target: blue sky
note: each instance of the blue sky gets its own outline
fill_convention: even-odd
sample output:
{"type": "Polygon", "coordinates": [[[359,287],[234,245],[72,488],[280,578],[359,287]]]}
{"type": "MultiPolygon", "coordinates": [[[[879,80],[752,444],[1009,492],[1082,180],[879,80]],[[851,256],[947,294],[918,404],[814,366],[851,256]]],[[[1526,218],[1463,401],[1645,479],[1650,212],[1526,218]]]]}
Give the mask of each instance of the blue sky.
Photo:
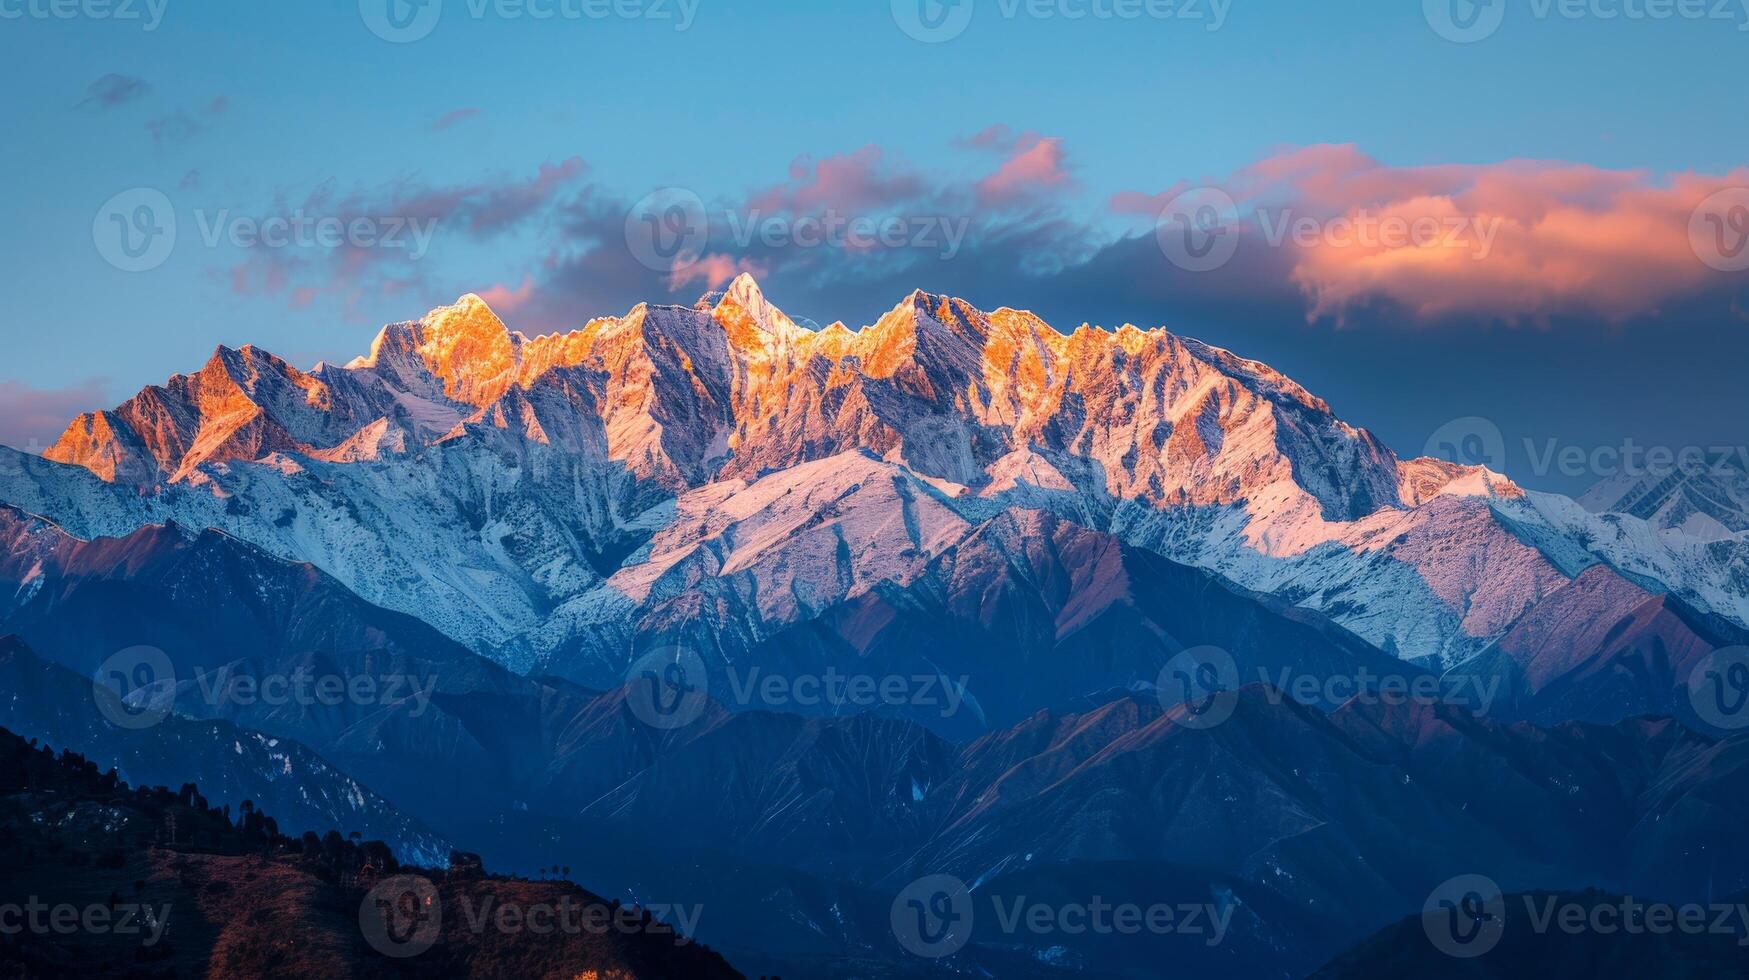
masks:
{"type": "MultiPolygon", "coordinates": [[[[1408,454],[1445,419],[1485,414],[1509,435],[1580,442],[1744,440],[1742,280],[1682,278],[1617,316],[1563,294],[1535,306],[1405,316],[1400,291],[1309,317],[1300,278],[1279,289],[1165,289],[1119,259],[1125,236],[1149,236],[1153,218],[1113,207],[1113,196],[1234,182],[1237,175],[1294,147],[1349,143],[1383,169],[1540,160],[1634,174],[1635,187],[1665,188],[1685,173],[1730,179],[1749,159],[1739,102],[1749,16],[1730,6],[1731,20],[1629,18],[1619,0],[1595,0],[1569,18],[1529,0],[1505,0],[1505,21],[1484,41],[1454,44],[1434,31],[1421,3],[1182,2],[1166,17],[1068,17],[1076,11],[1111,11],[1111,0],[1012,6],[1014,0],[974,0],[964,33],[938,44],[907,37],[895,4],[700,0],[685,31],[678,0],[618,0],[643,17],[531,16],[528,9],[586,10],[583,0],[538,0],[530,7],[444,0],[434,30],[414,43],[390,44],[367,28],[376,0],[254,4],[162,0],[162,23],[90,16],[103,5],[74,5],[72,20],[40,15],[49,0],[0,0],[0,75],[13,95],[0,110],[11,151],[0,158],[10,202],[0,232],[11,298],[0,391],[38,414],[105,403],[203,362],[215,344],[256,343],[303,365],[362,352],[378,323],[412,317],[465,291],[525,290],[506,319],[533,332],[620,310],[636,299],[691,301],[712,277],[634,279],[585,255],[624,244],[590,239],[654,187],[688,187],[716,211],[742,210],[779,187],[805,187],[818,161],[854,154],[881,189],[838,205],[909,214],[963,214],[981,230],[954,260],[869,267],[817,256],[752,255],[712,240],[712,255],[759,270],[773,298],[801,315],[866,323],[911,285],[964,294],[982,305],[1031,306],[1057,322],[1165,324],[1276,363],[1408,454]],[[310,246],[275,255],[201,239],[202,222],[301,211],[381,216],[411,202],[441,222],[418,263],[369,261],[338,287],[329,250],[310,246]],[[178,217],[177,247],[160,267],[132,274],[113,267],[94,243],[93,218],[114,195],[137,187],[164,192],[178,217]],[[993,203],[979,184],[1045,139],[1054,153],[1020,196],[993,203]],[[996,124],[1011,128],[989,146],[966,141],[996,124]],[[1659,399],[1616,391],[1637,384],[1660,388],[1659,399]]],[[[44,427],[16,408],[0,439],[19,442],[44,427]]]]}

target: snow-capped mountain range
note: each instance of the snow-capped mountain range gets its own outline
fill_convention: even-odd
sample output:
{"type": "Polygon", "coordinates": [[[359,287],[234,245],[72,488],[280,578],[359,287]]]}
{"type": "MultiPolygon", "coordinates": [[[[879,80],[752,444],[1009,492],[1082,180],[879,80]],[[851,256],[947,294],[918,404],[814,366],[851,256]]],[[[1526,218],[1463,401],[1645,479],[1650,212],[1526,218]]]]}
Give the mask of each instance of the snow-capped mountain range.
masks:
{"type": "Polygon", "coordinates": [[[1728,539],[1749,530],[1749,473],[1741,458],[1716,451],[1678,466],[1624,473],[1598,483],[1578,499],[1592,511],[1621,513],[1643,519],[1660,528],[1682,531],[1686,535],[1712,540],[1728,539]]]}
{"type": "MultiPolygon", "coordinates": [[[[86,538],[124,534],[152,522],[216,528],[282,558],[310,562],[374,604],[418,617],[478,652],[519,670],[552,669],[586,682],[611,683],[639,636],[702,621],[722,627],[719,654],[728,660],[877,590],[942,581],[942,562],[978,554],[1009,576],[1025,574],[1007,541],[1024,541],[1037,518],[983,531],[1014,512],[1035,512],[1325,616],[1385,652],[1440,669],[1465,660],[1507,633],[1528,611],[1598,563],[1708,614],[1749,625],[1749,541],[1729,520],[1710,520],[1703,536],[1667,511],[1619,513],[1520,488],[1501,474],[1431,459],[1404,460],[1296,383],[1261,363],[1158,329],[1056,329],[1032,314],[916,292],[864,329],[799,327],[745,276],[693,307],[643,305],[569,333],[531,338],[513,332],[476,296],[382,330],[364,357],[303,372],[260,348],[219,349],[202,370],[146,389],[117,408],[80,416],[42,459],[0,449],[0,500],[86,538]]],[[[1082,603],[1128,601],[1112,589],[1082,594],[1082,603]]],[[[1082,608],[1058,622],[1060,633],[1090,621],[1082,608]]]]}

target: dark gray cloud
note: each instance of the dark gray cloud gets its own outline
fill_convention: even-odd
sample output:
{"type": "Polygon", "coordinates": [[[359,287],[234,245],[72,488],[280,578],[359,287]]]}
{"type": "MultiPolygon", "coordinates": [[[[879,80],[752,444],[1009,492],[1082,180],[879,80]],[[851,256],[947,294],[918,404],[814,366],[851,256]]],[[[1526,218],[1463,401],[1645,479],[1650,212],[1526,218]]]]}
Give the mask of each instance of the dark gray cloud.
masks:
{"type": "MultiPolygon", "coordinates": [[[[959,296],[982,308],[1024,307],[1065,331],[1082,324],[1162,326],[1270,363],[1329,401],[1342,418],[1371,429],[1404,456],[1420,455],[1433,434],[1452,419],[1477,415],[1494,421],[1508,443],[1508,474],[1530,486],[1578,493],[1594,475],[1539,472],[1530,463],[1549,446],[1749,444],[1749,389],[1739,379],[1749,354],[1745,277],[1721,274],[1685,285],[1655,308],[1599,319],[1580,307],[1527,320],[1510,310],[1488,315],[1463,307],[1433,314],[1391,293],[1358,293],[1336,308],[1322,307],[1300,277],[1301,254],[1256,234],[1240,235],[1231,259],[1211,272],[1190,272],[1170,261],[1153,228],[1116,233],[1109,215],[1089,219],[1063,195],[1039,194],[1004,207],[988,207],[977,177],[945,181],[866,149],[816,162],[801,157],[785,183],[758,189],[743,199],[703,201],[687,222],[687,247],[665,266],[635,246],[647,204],[584,182],[581,160],[547,165],[533,176],[433,188],[411,181],[342,196],[329,187],[305,204],[324,213],[431,215],[473,240],[502,235],[539,256],[503,282],[427,283],[420,269],[373,254],[341,253],[317,267],[304,255],[237,272],[242,282],[304,302],[323,292],[401,293],[442,302],[465,290],[491,295],[510,325],[531,334],[576,328],[593,316],[621,313],[642,301],[689,304],[739,271],[754,270],[770,297],[794,316],[858,326],[872,322],[915,288],[959,296]],[[894,222],[911,237],[838,242],[817,233],[832,220],[865,220],[878,230],[894,222]]],[[[1035,136],[998,132],[975,141],[997,155],[1035,136]]]]}
{"type": "MultiPolygon", "coordinates": [[[[1462,312],[1430,317],[1389,297],[1360,298],[1335,313],[1320,310],[1294,277],[1294,254],[1252,236],[1242,239],[1231,260],[1214,272],[1188,272],[1169,261],[1152,230],[1115,238],[1052,204],[1006,213],[980,210],[951,188],[932,190],[914,218],[943,203],[970,220],[962,247],[952,255],[930,248],[853,249],[736,242],[714,206],[702,255],[732,256],[717,275],[753,268],[769,296],[793,316],[857,326],[872,322],[914,288],[960,296],[982,308],[1025,307],[1064,331],[1082,324],[1163,326],[1272,364],[1329,401],[1342,418],[1371,429],[1404,456],[1421,456],[1431,435],[1452,419],[1478,415],[1496,423],[1508,443],[1508,474],[1528,486],[1578,494],[1603,474],[1551,472],[1534,464],[1549,446],[1737,446],[1749,444],[1749,387],[1741,383],[1742,365],[1749,364],[1749,326],[1739,313],[1749,301],[1743,277],[1723,277],[1653,311],[1606,323],[1585,315],[1553,315],[1534,322],[1462,312]]],[[[623,311],[642,301],[690,303],[714,284],[645,267],[624,243],[629,201],[594,189],[563,205],[553,227],[557,243],[517,289],[511,324],[532,333],[575,328],[592,316],[623,311]]]]}
{"type": "Polygon", "coordinates": [[[579,157],[541,165],[532,177],[497,175],[466,183],[434,185],[409,175],[372,187],[342,188],[337,180],[327,180],[299,198],[281,195],[265,215],[250,219],[250,225],[313,229],[320,225],[347,232],[337,241],[314,241],[314,233],[287,232],[293,240],[286,247],[256,246],[247,248],[245,258],[225,271],[234,294],[283,296],[293,308],[306,308],[321,297],[333,298],[350,311],[375,298],[428,292],[426,257],[432,246],[451,236],[475,242],[501,236],[529,222],[552,220],[555,202],[571,192],[588,167],[579,157]]]}

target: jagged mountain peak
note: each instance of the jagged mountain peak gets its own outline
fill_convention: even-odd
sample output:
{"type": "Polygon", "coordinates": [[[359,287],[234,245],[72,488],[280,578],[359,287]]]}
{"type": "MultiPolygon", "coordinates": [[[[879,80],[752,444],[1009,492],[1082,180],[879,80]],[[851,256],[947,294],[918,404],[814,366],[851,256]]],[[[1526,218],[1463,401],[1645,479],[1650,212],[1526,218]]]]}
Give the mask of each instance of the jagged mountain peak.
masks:
{"type": "Polygon", "coordinates": [[[729,332],[730,340],[738,346],[764,346],[774,342],[803,342],[811,333],[797,325],[789,316],[768,301],[756,281],[750,274],[742,273],[731,282],[711,311],[713,318],[729,332]]]}
{"type": "Polygon", "coordinates": [[[485,300],[475,293],[467,293],[460,297],[455,303],[433,309],[422,320],[428,331],[441,334],[466,333],[483,338],[501,334],[509,334],[507,328],[485,300]]]}
{"type": "Polygon", "coordinates": [[[1464,496],[1520,499],[1525,496],[1525,490],[1505,476],[1484,466],[1459,464],[1431,457],[1399,461],[1400,497],[1407,506],[1417,506],[1440,496],[1464,496]]]}
{"type": "Polygon", "coordinates": [[[1707,541],[1728,541],[1749,531],[1749,471],[1745,467],[1744,450],[1726,451],[1715,449],[1698,456],[1692,454],[1677,465],[1659,468],[1644,465],[1624,467],[1622,473],[1603,479],[1578,498],[1578,502],[1592,513],[1625,515],[1647,521],[1664,531],[1707,541]]]}
{"type": "Polygon", "coordinates": [[[488,405],[503,395],[513,381],[517,360],[516,347],[506,326],[479,296],[470,292],[451,305],[434,309],[419,321],[387,326],[373,343],[369,357],[352,365],[359,368],[378,368],[405,375],[419,367],[442,382],[442,394],[451,400],[478,408],[488,405]]]}
{"type": "Polygon", "coordinates": [[[1270,484],[1295,483],[1331,518],[1349,519],[1404,501],[1395,458],[1369,435],[1336,419],[1326,404],[1266,365],[1157,329],[1081,327],[1066,335],[1032,313],[1004,308],[989,314],[963,299],[915,289],[871,326],[806,330],[770,302],[751,274],[736,277],[709,308],[639,304],[624,316],[597,318],[579,330],[529,339],[511,331],[476,293],[380,331],[368,355],[341,370],[306,376],[266,354],[224,353],[223,402],[174,392],[140,398],[117,419],[91,421],[58,458],[141,484],[187,475],[205,461],[250,460],[278,451],[347,463],[454,439],[472,417],[528,433],[568,433],[567,447],[604,446],[607,457],[674,492],[705,482],[865,448],[901,460],[926,477],[978,488],[996,480],[995,462],[1030,447],[1094,461],[1110,497],[1217,504],[1258,498],[1270,484]],[[549,393],[482,416],[509,395],[538,386],[549,393]]]}
{"type": "Polygon", "coordinates": [[[764,304],[765,298],[761,288],[752,274],[743,272],[735,277],[724,292],[724,298],[745,305],[764,304]]]}
{"type": "MultiPolygon", "coordinates": [[[[263,350],[220,348],[206,370],[145,389],[118,408],[80,417],[46,459],[84,467],[99,480],[140,489],[150,517],[182,515],[335,571],[375,599],[417,612],[439,593],[443,627],[469,642],[520,643],[543,614],[620,570],[617,557],[672,521],[659,508],[727,485],[745,480],[787,507],[813,498],[789,477],[827,486],[819,467],[857,476],[858,491],[806,513],[838,528],[833,512],[894,481],[866,470],[872,458],[903,474],[907,505],[978,523],[1009,507],[1044,510],[1264,591],[1289,591],[1308,607],[1340,609],[1344,624],[1409,656],[1452,658],[1476,651],[1599,546],[1645,553],[1653,546],[1603,522],[1568,542],[1554,529],[1589,521],[1482,469],[1397,456],[1279,371],[1216,346],[1131,324],[1064,332],[1024,309],[981,310],[965,300],[914,290],[872,325],[806,330],[775,307],[752,277],[738,277],[709,306],[650,305],[532,340],[510,330],[478,295],[383,329],[366,359],[304,375],[263,350]],[[393,515],[363,500],[401,500],[393,515]]],[[[844,581],[875,581],[929,553],[914,541],[897,544],[903,560],[813,535],[807,568],[851,568],[844,581]]],[[[79,518],[45,467],[24,466],[9,488],[36,512],[79,518]]],[[[1747,608],[1730,572],[1702,582],[1708,611],[1747,608]]],[[[1686,583],[1727,558],[1653,555],[1686,583]]],[[[804,593],[821,587],[813,570],[797,579],[804,593]]]]}
{"type": "Polygon", "coordinates": [[[515,346],[505,325],[481,298],[468,293],[453,305],[432,311],[422,322],[423,334],[419,352],[432,372],[445,380],[445,395],[459,402],[482,407],[502,397],[514,381],[517,359],[515,346]]]}

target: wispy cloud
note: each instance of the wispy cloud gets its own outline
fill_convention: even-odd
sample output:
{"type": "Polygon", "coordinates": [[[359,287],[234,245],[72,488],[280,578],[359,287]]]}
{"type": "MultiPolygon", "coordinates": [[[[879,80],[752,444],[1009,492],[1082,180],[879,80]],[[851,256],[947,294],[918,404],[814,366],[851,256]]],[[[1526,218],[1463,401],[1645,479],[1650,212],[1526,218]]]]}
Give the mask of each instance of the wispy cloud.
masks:
{"type": "MultiPolygon", "coordinates": [[[[327,184],[302,201],[303,210],[319,215],[392,215],[441,221],[442,232],[478,241],[515,230],[530,259],[503,284],[486,287],[530,329],[556,329],[651,298],[683,302],[748,270],[802,304],[819,303],[835,315],[920,286],[1002,304],[1020,292],[1069,308],[1115,305],[1284,322],[1317,321],[1340,325],[1357,316],[1398,329],[1436,320],[1475,322],[1617,321],[1654,316],[1671,304],[1717,301],[1722,312],[1746,279],[1712,270],[1695,256],[1688,232],[1696,204],[1720,188],[1749,185],[1749,170],[1721,176],[1615,171],[1557,160],[1391,167],[1348,145],[1279,150],[1225,177],[1178,180],[1161,190],[1116,193],[1105,213],[1089,213],[1073,203],[1075,184],[1063,139],[993,126],[958,143],[1001,161],[983,175],[955,176],[918,168],[879,146],[795,158],[784,178],[736,199],[712,199],[691,219],[684,251],[659,263],[639,254],[627,237],[646,225],[629,194],[587,183],[582,160],[548,162],[532,175],[435,186],[410,179],[344,193],[327,184]],[[1229,264],[1204,274],[1174,266],[1153,227],[1163,205],[1192,184],[1224,187],[1245,215],[1239,246],[1229,264]],[[1326,228],[1372,221],[1429,219],[1489,231],[1485,253],[1472,236],[1436,249],[1308,239],[1267,242],[1262,217],[1271,223],[1308,218],[1326,228]],[[884,234],[835,242],[828,218],[864,223],[884,234]],[[1146,227],[1124,232],[1121,218],[1145,217],[1146,227]]],[[[264,253],[233,271],[236,289],[302,298],[415,291],[424,287],[422,270],[391,253],[342,249],[331,255],[264,253]]]]}
{"type": "Polygon", "coordinates": [[[532,276],[525,276],[520,286],[513,288],[503,284],[497,284],[479,291],[478,295],[496,312],[502,315],[509,315],[522,308],[532,298],[535,284],[532,276]]]}
{"type": "Polygon", "coordinates": [[[1022,202],[1041,194],[1060,190],[1070,183],[1062,139],[1026,134],[1011,146],[1009,154],[997,171],[980,181],[977,186],[980,201],[987,206],[999,206],[1022,202]]]}
{"type": "Polygon", "coordinates": [[[928,183],[922,174],[893,163],[881,147],[871,144],[848,153],[831,155],[818,160],[809,155],[797,156],[790,165],[787,180],[750,195],[746,205],[749,211],[811,213],[826,209],[861,213],[911,202],[927,194],[928,183]]]}
{"type": "Polygon", "coordinates": [[[668,285],[670,292],[677,291],[693,283],[702,283],[707,289],[716,289],[743,273],[749,273],[757,277],[764,277],[769,271],[763,264],[751,259],[713,253],[702,256],[695,261],[682,261],[677,263],[669,276],[668,285]]]}
{"type": "Polygon", "coordinates": [[[149,120],[145,126],[156,144],[165,144],[186,142],[204,132],[214,119],[228,112],[231,105],[227,96],[219,95],[193,112],[181,110],[149,120]]]}
{"type": "Polygon", "coordinates": [[[337,180],[328,180],[298,198],[282,196],[261,220],[280,219],[285,223],[324,221],[337,228],[366,227],[372,231],[370,244],[346,240],[333,247],[256,247],[225,272],[233,294],[282,296],[295,308],[307,307],[321,297],[335,298],[351,311],[363,301],[410,291],[423,285],[425,248],[450,236],[476,242],[505,234],[528,222],[550,217],[556,202],[572,191],[588,167],[580,157],[543,164],[529,177],[498,175],[458,184],[433,185],[408,175],[377,186],[342,189],[337,180]]]}
{"type": "Polygon", "coordinates": [[[475,108],[458,108],[445,113],[432,122],[429,128],[434,131],[441,131],[449,129],[465,121],[482,114],[482,110],[475,108]]]}
{"type": "Polygon", "coordinates": [[[1004,159],[995,172],[978,180],[926,171],[873,144],[845,152],[796,157],[782,182],[762,186],[743,198],[711,201],[687,222],[688,246],[670,265],[653,266],[635,257],[627,229],[645,229],[631,201],[597,186],[562,207],[551,229],[556,239],[536,269],[521,323],[533,329],[560,329],[584,315],[666,295],[685,302],[745,271],[778,283],[792,296],[871,295],[901,283],[949,290],[957,282],[1046,273],[1087,259],[1114,234],[1068,213],[1059,191],[1068,186],[1060,139],[995,132],[979,141],[1004,159]]]}
{"type": "Polygon", "coordinates": [[[88,86],[85,97],[76,104],[76,108],[87,108],[99,111],[111,109],[140,99],[150,91],[150,85],[141,78],[110,72],[88,86]]]}

